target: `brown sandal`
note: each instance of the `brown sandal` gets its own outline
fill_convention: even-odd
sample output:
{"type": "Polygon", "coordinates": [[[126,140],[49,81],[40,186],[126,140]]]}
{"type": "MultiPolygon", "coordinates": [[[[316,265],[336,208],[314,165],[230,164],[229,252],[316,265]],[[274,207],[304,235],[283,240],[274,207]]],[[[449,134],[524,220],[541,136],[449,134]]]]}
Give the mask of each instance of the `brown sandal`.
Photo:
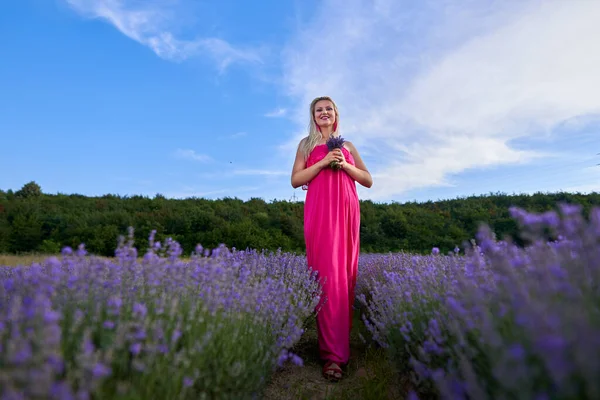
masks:
{"type": "Polygon", "coordinates": [[[330,381],[336,382],[340,380],[342,377],[342,371],[340,367],[338,366],[336,362],[330,360],[325,363],[325,364],[323,368],[323,376],[330,381]]]}

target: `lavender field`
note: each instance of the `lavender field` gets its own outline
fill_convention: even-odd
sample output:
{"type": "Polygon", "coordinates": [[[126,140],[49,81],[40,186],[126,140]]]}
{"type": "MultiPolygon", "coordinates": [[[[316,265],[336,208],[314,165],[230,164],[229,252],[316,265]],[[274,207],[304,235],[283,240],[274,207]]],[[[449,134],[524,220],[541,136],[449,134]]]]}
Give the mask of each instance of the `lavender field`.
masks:
{"type": "Polygon", "coordinates": [[[62,263],[53,257],[40,264],[21,267],[3,267],[0,271],[0,399],[141,399],[256,398],[277,365],[286,361],[301,362],[289,349],[301,336],[303,323],[311,314],[318,301],[320,292],[317,280],[305,266],[303,258],[294,255],[231,251],[223,247],[206,252],[200,246],[190,261],[180,260],[181,250],[176,242],[154,243],[151,238],[151,250],[139,261],[137,252],[131,243],[123,243],[117,251],[116,262],[88,256],[82,248],[72,254],[70,249],[65,249],[62,263]]]}
{"type": "MultiPolygon", "coordinates": [[[[261,398],[265,386],[283,362],[303,363],[293,352],[320,297],[318,278],[307,268],[304,257],[292,254],[234,250],[221,247],[208,251],[198,247],[192,257],[185,260],[177,242],[155,243],[151,236],[148,254],[138,255],[131,235],[119,245],[114,260],[86,255],[84,248],[63,250],[62,258],[50,258],[39,264],[0,268],[0,399],[34,399],[261,398]]],[[[361,255],[356,304],[371,335],[365,340],[383,348],[397,375],[412,378],[411,398],[478,399],[600,399],[600,208],[584,219],[578,206],[562,206],[561,212],[535,215],[512,209],[528,245],[523,248],[494,238],[492,231],[483,228],[476,239],[477,246],[462,246],[452,254],[415,255],[406,253],[361,255]]]]}
{"type": "Polygon", "coordinates": [[[417,389],[410,394],[413,399],[420,393],[448,399],[599,399],[600,392],[600,209],[593,210],[587,221],[582,217],[581,208],[574,205],[563,205],[560,213],[550,212],[534,216],[516,208],[510,211],[522,227],[522,235],[530,244],[523,248],[496,239],[489,229],[481,228],[476,245],[464,255],[438,255],[435,248],[431,256],[421,257],[404,254],[363,257],[358,299],[365,312],[365,321],[374,339],[384,348],[400,373],[410,374],[417,389]],[[554,240],[544,240],[550,234],[554,240]]]}

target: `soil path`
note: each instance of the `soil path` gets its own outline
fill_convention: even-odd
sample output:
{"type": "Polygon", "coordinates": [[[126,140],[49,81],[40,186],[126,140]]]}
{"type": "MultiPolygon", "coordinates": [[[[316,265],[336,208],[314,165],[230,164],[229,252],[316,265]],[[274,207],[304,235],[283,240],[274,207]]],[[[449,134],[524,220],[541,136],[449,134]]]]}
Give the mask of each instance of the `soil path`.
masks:
{"type": "Polygon", "coordinates": [[[351,336],[351,357],[349,363],[344,369],[344,378],[336,383],[332,383],[323,378],[321,372],[322,365],[318,356],[317,334],[314,319],[308,326],[301,340],[292,350],[304,360],[304,366],[296,366],[289,363],[276,372],[266,389],[264,399],[268,400],[301,399],[311,400],[334,399],[405,399],[407,382],[400,382],[389,365],[382,350],[366,344],[361,337],[367,337],[364,325],[356,315],[351,336]]]}

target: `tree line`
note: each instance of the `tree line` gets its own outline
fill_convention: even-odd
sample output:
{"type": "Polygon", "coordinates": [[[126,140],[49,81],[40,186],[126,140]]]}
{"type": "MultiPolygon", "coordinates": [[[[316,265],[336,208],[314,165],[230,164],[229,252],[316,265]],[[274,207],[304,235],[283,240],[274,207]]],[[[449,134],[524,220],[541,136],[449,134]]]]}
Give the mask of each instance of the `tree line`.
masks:
{"type": "MultiPolygon", "coordinates": [[[[119,235],[126,235],[129,226],[135,229],[136,245],[141,252],[147,248],[147,239],[152,229],[157,231],[156,239],[162,241],[169,236],[179,242],[188,256],[199,243],[205,248],[213,248],[221,244],[239,249],[248,248],[304,252],[303,219],[303,203],[255,198],[245,201],[235,198],[212,200],[200,198],[168,199],[158,193],[155,197],[106,195],[95,197],[72,194],[44,194],[35,182],[30,182],[16,192],[0,190],[0,253],[20,253],[29,252],[58,253],[63,246],[77,247],[82,242],[92,254],[113,256],[119,235]]],[[[396,203],[378,203],[367,200],[361,200],[361,252],[391,252],[403,250],[418,253],[428,253],[435,246],[445,253],[474,238],[480,223],[487,223],[500,239],[508,235],[519,242],[517,223],[509,216],[509,207],[517,206],[532,212],[542,212],[555,209],[559,203],[581,204],[587,216],[591,207],[600,205],[600,193],[586,194],[558,192],[554,193],[517,194],[511,195],[499,193],[436,201],[396,203]]]]}

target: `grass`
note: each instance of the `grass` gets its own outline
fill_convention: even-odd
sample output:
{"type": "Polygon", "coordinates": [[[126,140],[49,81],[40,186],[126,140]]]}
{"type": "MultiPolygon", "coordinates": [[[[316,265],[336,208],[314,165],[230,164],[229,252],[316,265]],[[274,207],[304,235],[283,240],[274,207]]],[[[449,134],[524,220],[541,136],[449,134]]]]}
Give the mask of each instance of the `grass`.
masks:
{"type": "Polygon", "coordinates": [[[0,266],[7,266],[30,265],[37,262],[37,263],[41,262],[47,258],[52,256],[56,256],[60,259],[63,257],[59,255],[47,254],[26,253],[28,254],[15,255],[11,254],[0,254],[0,266]]]}

